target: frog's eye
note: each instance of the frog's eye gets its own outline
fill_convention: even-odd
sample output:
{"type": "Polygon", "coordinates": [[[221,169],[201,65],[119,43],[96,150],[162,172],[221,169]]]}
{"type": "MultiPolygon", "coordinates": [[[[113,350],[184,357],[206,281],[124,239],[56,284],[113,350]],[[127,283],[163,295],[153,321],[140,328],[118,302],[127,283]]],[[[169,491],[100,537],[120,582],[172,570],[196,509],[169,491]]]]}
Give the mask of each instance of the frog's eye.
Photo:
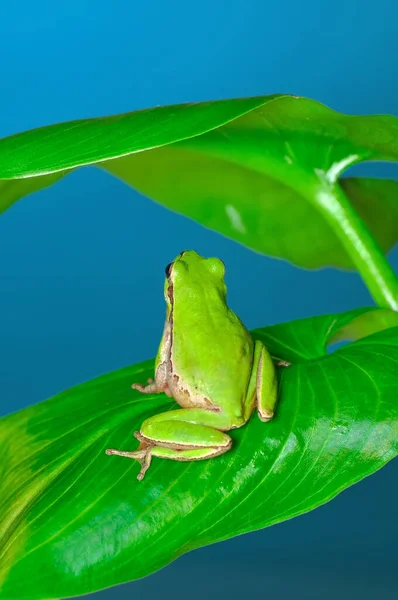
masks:
{"type": "Polygon", "coordinates": [[[171,271],[173,263],[169,263],[166,267],[165,269],[165,273],[167,277],[170,277],[171,273],[171,271]]]}
{"type": "Polygon", "coordinates": [[[219,277],[224,277],[225,273],[225,265],[223,261],[221,259],[217,258],[209,258],[211,259],[207,259],[207,264],[210,271],[219,277]]]}

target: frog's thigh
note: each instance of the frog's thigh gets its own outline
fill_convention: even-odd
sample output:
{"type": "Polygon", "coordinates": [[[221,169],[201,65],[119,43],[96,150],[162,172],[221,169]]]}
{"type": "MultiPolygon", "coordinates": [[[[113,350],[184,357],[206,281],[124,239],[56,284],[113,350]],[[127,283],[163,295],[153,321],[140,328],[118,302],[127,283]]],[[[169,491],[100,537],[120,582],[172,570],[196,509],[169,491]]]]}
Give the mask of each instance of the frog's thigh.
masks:
{"type": "Polygon", "coordinates": [[[228,418],[218,413],[197,409],[181,409],[159,414],[148,419],[141,425],[140,434],[152,444],[151,454],[157,456],[179,458],[183,460],[196,460],[225,452],[230,449],[232,442],[231,438],[220,429],[229,429],[228,418]],[[183,456],[180,452],[185,451],[183,456]]]}
{"type": "Polygon", "coordinates": [[[264,345],[260,341],[255,341],[255,352],[253,369],[256,379],[256,402],[259,418],[263,421],[267,421],[273,418],[274,413],[274,409],[277,401],[278,389],[276,374],[274,365],[271,357],[264,345]]]}
{"type": "MultiPolygon", "coordinates": [[[[231,446],[231,442],[230,445],[226,447],[212,447],[178,450],[167,447],[159,446],[155,446],[151,448],[151,455],[156,457],[180,461],[194,461],[207,459],[218,456],[228,451],[231,446]]],[[[230,438],[228,439],[232,442],[230,438]]]]}

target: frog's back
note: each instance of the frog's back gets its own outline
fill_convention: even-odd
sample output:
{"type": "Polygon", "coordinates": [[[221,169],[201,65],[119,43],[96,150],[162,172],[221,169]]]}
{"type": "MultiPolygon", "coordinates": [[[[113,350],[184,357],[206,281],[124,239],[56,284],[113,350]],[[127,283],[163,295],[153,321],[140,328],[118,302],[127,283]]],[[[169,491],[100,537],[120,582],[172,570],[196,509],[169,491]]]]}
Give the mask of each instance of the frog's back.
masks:
{"type": "Polygon", "coordinates": [[[242,415],[242,408],[246,395],[252,367],[254,345],[249,332],[234,312],[226,305],[225,296],[217,286],[202,287],[200,283],[195,285],[191,281],[180,298],[175,298],[173,309],[174,330],[179,333],[174,336],[172,356],[173,370],[184,373],[189,373],[192,390],[208,398],[212,404],[221,408],[226,406],[238,416],[242,415]]]}

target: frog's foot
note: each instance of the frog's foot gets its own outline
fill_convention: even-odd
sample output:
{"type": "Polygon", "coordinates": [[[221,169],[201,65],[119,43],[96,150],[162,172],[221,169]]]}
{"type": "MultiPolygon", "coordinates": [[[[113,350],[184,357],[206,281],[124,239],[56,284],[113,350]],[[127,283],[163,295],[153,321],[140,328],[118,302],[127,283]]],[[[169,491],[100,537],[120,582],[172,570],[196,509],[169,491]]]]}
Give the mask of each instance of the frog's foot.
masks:
{"type": "Polygon", "coordinates": [[[287,361],[283,360],[279,360],[274,363],[276,367],[287,367],[292,366],[290,365],[292,364],[287,361]]]}
{"type": "Polygon", "coordinates": [[[142,480],[151,463],[152,457],[156,457],[178,461],[195,461],[207,459],[218,456],[229,451],[232,445],[232,440],[223,430],[230,429],[230,420],[228,416],[213,412],[200,409],[179,409],[156,415],[144,421],[140,430],[133,434],[140,443],[138,450],[128,452],[111,449],[106,450],[106,454],[123,456],[137,460],[141,465],[141,469],[137,479],[142,480]]]}
{"type": "Polygon", "coordinates": [[[172,397],[172,394],[169,388],[167,381],[162,382],[160,383],[150,378],[147,381],[147,385],[138,384],[135,383],[131,385],[132,388],[137,390],[145,394],[155,394],[164,392],[168,397],[172,397]]]}
{"type": "Polygon", "coordinates": [[[134,435],[140,442],[139,448],[135,451],[121,451],[114,449],[108,449],[104,452],[108,455],[115,455],[127,457],[138,461],[141,465],[141,469],[137,477],[138,480],[142,480],[144,477],[146,472],[150,466],[152,458],[152,444],[137,432],[135,432],[134,435]]]}
{"type": "Polygon", "coordinates": [[[164,392],[167,396],[172,397],[172,394],[169,387],[168,382],[167,369],[167,365],[164,361],[156,368],[155,379],[149,378],[147,381],[147,385],[144,385],[137,383],[132,384],[132,388],[146,394],[155,394],[164,392]]]}
{"type": "Polygon", "coordinates": [[[146,385],[144,385],[137,383],[133,383],[131,386],[132,389],[135,389],[143,393],[155,393],[158,391],[158,387],[155,381],[151,378],[149,378],[146,385]]]}
{"type": "Polygon", "coordinates": [[[147,385],[138,384],[135,383],[131,385],[132,388],[137,390],[145,394],[155,394],[164,392],[170,397],[172,396],[171,392],[168,387],[167,383],[160,385],[152,379],[148,379],[147,385]]]}

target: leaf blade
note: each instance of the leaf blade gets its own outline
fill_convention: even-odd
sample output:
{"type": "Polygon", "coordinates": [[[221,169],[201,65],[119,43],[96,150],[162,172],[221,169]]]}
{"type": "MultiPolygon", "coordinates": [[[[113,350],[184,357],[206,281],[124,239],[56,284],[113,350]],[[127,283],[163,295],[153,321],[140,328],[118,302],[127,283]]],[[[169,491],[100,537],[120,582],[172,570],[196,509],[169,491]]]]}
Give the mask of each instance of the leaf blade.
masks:
{"type": "MultiPolygon", "coordinates": [[[[398,326],[374,333],[329,355],[320,352],[331,336],[364,314],[364,310],[293,322],[255,331],[254,336],[265,341],[273,352],[290,351],[300,359],[293,366],[281,372],[281,398],[276,419],[268,424],[261,423],[255,414],[243,429],[232,432],[234,450],[216,459],[195,463],[155,460],[143,483],[134,480],[139,468],[134,462],[105,456],[105,447],[133,447],[131,432],[148,416],[174,407],[165,397],[143,398],[129,388],[132,380],[145,380],[152,362],[110,373],[0,421],[0,438],[3,448],[8,448],[7,477],[0,478],[9,498],[22,499],[17,489],[32,490],[6,537],[2,536],[1,553],[7,548],[8,571],[4,559],[0,561],[3,577],[3,592],[9,599],[21,597],[24,577],[29,576],[31,598],[60,597],[88,592],[148,574],[193,548],[266,526],[308,511],[332,498],[343,489],[380,468],[398,453],[398,409],[397,404],[398,326]],[[308,354],[303,356],[303,342],[308,354]],[[381,404],[377,413],[377,396],[381,404]]],[[[4,517],[4,505],[0,505],[0,515],[4,517]]]]}
{"type": "Polygon", "coordinates": [[[0,140],[0,210],[4,211],[20,197],[56,182],[73,168],[89,164],[96,164],[153,199],[259,252],[286,259],[304,268],[317,268],[328,265],[352,269],[353,264],[339,238],[316,206],[309,201],[320,180],[336,185],[338,181],[384,252],[393,247],[398,238],[398,182],[339,178],[348,166],[364,160],[398,160],[398,119],[390,115],[355,116],[341,114],[313,100],[281,95],[162,107],[104,118],[57,124],[0,140]]]}
{"type": "Polygon", "coordinates": [[[88,165],[176,142],[192,136],[196,136],[225,123],[266,102],[272,101],[276,96],[248,98],[239,100],[225,100],[210,102],[180,104],[141,110],[113,116],[79,120],[52,125],[16,134],[0,140],[0,179],[12,179],[39,176],[66,170],[80,166],[88,165]]]}

